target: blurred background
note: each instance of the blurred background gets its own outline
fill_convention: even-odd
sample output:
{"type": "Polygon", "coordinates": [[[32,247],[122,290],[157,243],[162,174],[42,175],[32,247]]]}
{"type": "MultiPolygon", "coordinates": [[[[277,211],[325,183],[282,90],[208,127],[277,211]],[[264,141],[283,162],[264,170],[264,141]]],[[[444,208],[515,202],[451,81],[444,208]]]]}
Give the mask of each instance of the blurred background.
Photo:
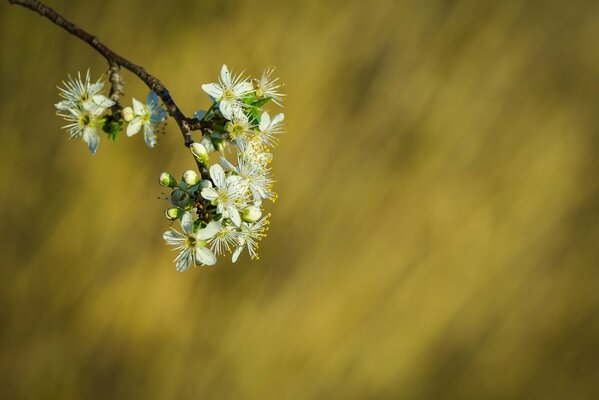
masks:
{"type": "MultiPolygon", "coordinates": [[[[599,3],[592,1],[318,1],[49,1],[50,5],[162,80],[186,115],[210,105],[199,85],[216,80],[222,63],[257,76],[265,66],[275,66],[288,94],[284,107],[288,130],[275,154],[274,169],[280,201],[269,206],[273,223],[256,262],[244,255],[235,265],[222,258],[216,267],[177,273],[161,234],[168,228],[157,177],[164,169],[179,174],[194,165],[172,120],[157,149],[147,149],[141,135],[112,142],[103,137],[96,157],[79,141],[69,141],[53,106],[58,100],[56,85],[68,75],[90,68],[94,78],[107,70],[106,62],[88,46],[27,9],[0,3],[1,160],[0,217],[0,397],[8,399],[194,399],[590,399],[599,397],[599,136],[599,3]]],[[[130,73],[125,73],[127,104],[132,96],[144,99],[148,89],[130,73]]]]}

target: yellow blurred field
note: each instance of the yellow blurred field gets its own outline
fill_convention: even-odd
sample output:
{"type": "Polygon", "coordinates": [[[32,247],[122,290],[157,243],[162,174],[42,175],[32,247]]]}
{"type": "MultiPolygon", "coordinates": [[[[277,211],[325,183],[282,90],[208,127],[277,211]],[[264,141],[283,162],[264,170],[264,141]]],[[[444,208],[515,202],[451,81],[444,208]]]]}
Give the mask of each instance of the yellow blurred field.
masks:
{"type": "MultiPolygon", "coordinates": [[[[273,206],[270,235],[262,244],[260,261],[219,262],[218,266],[177,273],[161,236],[168,226],[157,178],[163,170],[179,173],[193,166],[173,120],[155,150],[146,148],[140,135],[111,143],[104,137],[93,158],[82,143],[68,140],[52,105],[58,101],[56,85],[68,75],[90,68],[94,77],[107,70],[105,61],[83,43],[25,8],[0,4],[1,161],[0,218],[0,399],[591,399],[599,397],[599,65],[599,3],[588,1],[331,1],[319,2],[197,1],[162,2],[99,0],[80,2],[49,0],[52,6],[161,79],[186,114],[210,105],[199,85],[215,80],[222,64],[256,75],[266,66],[276,66],[288,95],[284,108],[288,128],[273,161],[279,199],[273,206]]],[[[136,77],[125,73],[127,97],[145,98],[147,91],[136,77]]]]}

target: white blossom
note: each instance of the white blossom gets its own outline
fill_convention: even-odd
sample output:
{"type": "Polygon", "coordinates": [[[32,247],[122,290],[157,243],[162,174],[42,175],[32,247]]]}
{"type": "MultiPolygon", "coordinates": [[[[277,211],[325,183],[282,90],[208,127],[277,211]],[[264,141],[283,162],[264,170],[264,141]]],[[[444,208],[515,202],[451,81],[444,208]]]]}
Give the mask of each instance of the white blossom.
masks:
{"type": "Polygon", "coordinates": [[[179,252],[175,260],[177,271],[182,272],[188,269],[192,264],[213,265],[217,262],[214,254],[211,250],[207,248],[207,240],[216,234],[217,230],[215,224],[209,225],[203,229],[198,230],[196,235],[193,231],[193,221],[191,213],[187,212],[181,216],[180,221],[181,227],[183,231],[182,233],[172,228],[168,231],[164,233],[163,237],[167,244],[173,246],[174,250],[179,252]]]}
{"type": "Polygon", "coordinates": [[[242,78],[242,74],[232,76],[226,65],[222,65],[219,82],[201,85],[203,90],[219,103],[219,107],[222,114],[226,119],[231,120],[234,110],[242,108],[243,104],[242,98],[254,90],[251,83],[242,78]]]}
{"type": "Polygon", "coordinates": [[[238,227],[241,225],[241,218],[238,207],[242,207],[246,201],[247,197],[245,188],[240,177],[234,175],[226,176],[224,170],[219,164],[211,165],[209,172],[215,187],[206,187],[201,190],[201,196],[205,199],[213,202],[217,207],[217,212],[226,218],[230,218],[233,223],[238,227]]]}
{"type": "Polygon", "coordinates": [[[271,119],[269,113],[265,111],[262,113],[259,125],[259,131],[255,132],[256,136],[260,141],[262,143],[268,146],[273,147],[278,143],[277,135],[283,133],[283,127],[282,123],[284,119],[284,114],[280,113],[276,115],[271,119]]]}
{"type": "Polygon", "coordinates": [[[155,147],[157,140],[156,131],[158,127],[165,119],[167,115],[166,111],[159,104],[159,99],[155,92],[151,91],[147,96],[146,105],[134,98],[132,100],[134,117],[129,123],[126,132],[128,137],[130,137],[138,133],[143,125],[144,130],[144,138],[147,146],[151,148],[155,147]]]}
{"type": "Polygon", "coordinates": [[[96,153],[100,138],[96,129],[101,128],[104,119],[101,116],[104,111],[101,107],[91,107],[89,110],[82,107],[72,107],[67,109],[58,111],[58,115],[62,116],[69,123],[62,128],[67,129],[70,139],[80,137],[87,145],[92,154],[96,153]]]}
{"type": "Polygon", "coordinates": [[[69,74],[68,81],[62,81],[64,87],[58,87],[60,96],[64,99],[55,105],[58,110],[63,111],[73,108],[82,108],[86,110],[92,110],[100,107],[103,111],[116,103],[102,94],[104,84],[100,78],[94,84],[90,80],[90,74],[88,70],[84,81],[79,71],[76,78],[72,78],[69,74]]]}
{"type": "Polygon", "coordinates": [[[272,73],[274,72],[274,68],[266,68],[263,72],[261,78],[258,80],[254,79],[253,83],[256,93],[257,97],[270,97],[277,105],[282,106],[282,99],[285,95],[278,90],[284,85],[278,83],[279,78],[271,78],[272,73]]]}
{"type": "Polygon", "coordinates": [[[236,262],[244,247],[247,247],[249,255],[253,260],[258,258],[257,250],[259,246],[259,241],[266,236],[266,232],[269,224],[268,218],[271,214],[268,214],[259,221],[255,223],[248,223],[244,222],[240,228],[240,234],[238,238],[239,241],[238,246],[233,253],[232,258],[232,262],[236,262]]]}

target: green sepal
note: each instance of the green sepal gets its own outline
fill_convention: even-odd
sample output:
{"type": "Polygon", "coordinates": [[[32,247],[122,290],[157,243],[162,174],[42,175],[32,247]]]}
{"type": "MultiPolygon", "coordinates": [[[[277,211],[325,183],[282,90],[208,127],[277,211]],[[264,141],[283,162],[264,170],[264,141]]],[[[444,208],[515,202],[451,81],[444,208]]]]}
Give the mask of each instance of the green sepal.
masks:
{"type": "Polygon", "coordinates": [[[272,98],[270,97],[266,97],[255,101],[251,104],[253,107],[260,107],[264,105],[269,102],[272,98]]]}
{"type": "Polygon", "coordinates": [[[116,141],[122,129],[121,118],[116,118],[113,114],[105,119],[104,123],[102,127],[103,131],[107,134],[109,139],[116,141]]]}
{"type": "Polygon", "coordinates": [[[242,99],[245,104],[251,105],[253,104],[256,98],[256,97],[255,93],[251,93],[242,99]]]}

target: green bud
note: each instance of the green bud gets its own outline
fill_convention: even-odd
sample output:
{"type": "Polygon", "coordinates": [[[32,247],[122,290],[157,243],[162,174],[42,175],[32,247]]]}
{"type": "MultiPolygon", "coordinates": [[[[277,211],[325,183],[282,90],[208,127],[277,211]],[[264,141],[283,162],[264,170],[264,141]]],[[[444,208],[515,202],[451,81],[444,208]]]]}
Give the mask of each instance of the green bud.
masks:
{"type": "Polygon", "coordinates": [[[171,200],[174,206],[183,208],[186,207],[189,201],[189,196],[185,191],[178,189],[177,189],[172,192],[171,196],[171,200]]]}
{"type": "Polygon", "coordinates": [[[261,217],[262,213],[260,209],[260,208],[254,206],[250,206],[243,210],[242,215],[242,219],[246,222],[255,222],[261,217]]]}
{"type": "Polygon", "coordinates": [[[190,186],[196,185],[200,180],[200,176],[196,171],[192,170],[188,170],[183,173],[183,177],[182,178],[185,183],[190,186]]]}
{"type": "Polygon", "coordinates": [[[162,172],[159,178],[159,184],[165,187],[173,188],[177,186],[177,182],[175,178],[170,174],[167,172],[162,172]]]}
{"type": "Polygon", "coordinates": [[[212,143],[214,147],[217,151],[223,151],[226,145],[226,143],[223,139],[219,138],[214,138],[212,141],[212,143]]]}
{"type": "Polygon", "coordinates": [[[172,221],[177,219],[183,214],[183,210],[177,207],[172,207],[166,210],[165,211],[165,215],[167,219],[172,221]]]}

